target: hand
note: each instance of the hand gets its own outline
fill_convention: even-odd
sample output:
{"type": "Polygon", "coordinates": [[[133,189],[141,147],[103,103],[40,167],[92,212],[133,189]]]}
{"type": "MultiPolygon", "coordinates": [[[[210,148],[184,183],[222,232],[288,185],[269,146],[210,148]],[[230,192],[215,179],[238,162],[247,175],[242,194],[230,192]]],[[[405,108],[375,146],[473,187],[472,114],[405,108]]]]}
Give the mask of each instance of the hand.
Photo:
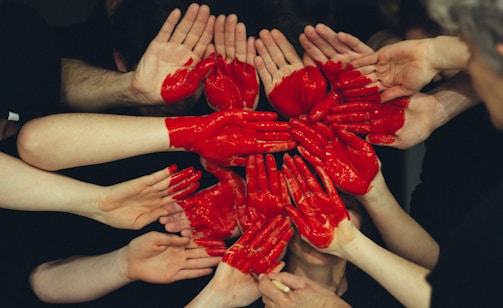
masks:
{"type": "Polygon", "coordinates": [[[238,220],[236,210],[237,206],[242,207],[245,202],[245,184],[243,179],[230,169],[224,168],[206,161],[202,160],[203,166],[218,179],[218,183],[200,191],[193,195],[185,199],[170,204],[165,207],[170,214],[159,219],[160,223],[165,225],[165,229],[169,232],[181,232],[182,236],[195,237],[205,237],[219,239],[227,239],[238,236],[241,233],[238,227],[238,220]]]}
{"type": "Polygon", "coordinates": [[[266,307],[278,307],[293,308],[297,307],[301,308],[306,307],[329,307],[346,308],[350,306],[332,291],[306,277],[297,276],[287,272],[273,273],[266,275],[261,275],[259,281],[259,289],[262,295],[262,300],[266,307]],[[280,290],[273,284],[273,280],[279,281],[290,288],[291,291],[286,293],[280,290]]]}
{"type": "Polygon", "coordinates": [[[182,20],[178,23],[181,14],[179,8],[170,13],[158,34],[149,45],[145,53],[139,62],[135,71],[132,82],[132,87],[137,93],[138,101],[145,101],[155,105],[159,102],[174,103],[193,95],[200,86],[202,80],[216,64],[214,59],[209,58],[201,61],[207,47],[211,42],[213,34],[214,16],[210,16],[209,7],[206,5],[190,4],[182,20]]]}
{"type": "Polygon", "coordinates": [[[251,270],[257,273],[267,273],[279,271],[284,267],[284,262],[277,262],[286,248],[287,244],[293,233],[289,218],[285,216],[278,216],[262,227],[257,224],[248,229],[236,243],[230,247],[224,256],[223,260],[218,266],[214,276],[206,286],[191,302],[187,307],[203,307],[207,308],[218,307],[244,307],[250,304],[260,296],[255,278],[249,274],[251,270]]]}
{"type": "Polygon", "coordinates": [[[409,96],[416,93],[426,85],[438,74],[438,70],[432,67],[430,60],[432,56],[429,54],[433,51],[428,48],[428,40],[408,40],[385,46],[373,54],[363,57],[352,62],[352,65],[357,69],[361,67],[374,66],[376,75],[378,80],[377,84],[379,88],[384,90],[381,94],[381,101],[385,102],[398,97],[409,96]]]}
{"type": "Polygon", "coordinates": [[[301,119],[291,119],[292,129],[291,133],[299,143],[298,149],[302,156],[314,166],[318,166],[326,170],[334,182],[341,190],[354,195],[360,195],[364,194],[368,191],[370,183],[375,176],[378,170],[378,161],[375,153],[371,145],[357,136],[344,130],[339,128],[334,131],[326,125],[320,122],[311,125],[304,116],[301,119]]]}
{"type": "Polygon", "coordinates": [[[212,267],[216,266],[221,260],[226,250],[224,241],[197,239],[191,240],[187,238],[169,234],[151,231],[134,239],[126,246],[119,251],[119,264],[125,276],[131,281],[135,281],[139,280],[151,283],[170,283],[181,280],[199,277],[211,274],[213,270],[212,267]]]}
{"type": "Polygon", "coordinates": [[[330,107],[349,101],[373,101],[379,99],[378,91],[378,87],[372,86],[372,79],[368,76],[363,76],[361,72],[352,69],[348,62],[361,57],[373,53],[373,50],[355,37],[345,33],[337,33],[325,25],[319,23],[316,27],[306,26],[303,34],[299,37],[299,41],[306,51],[307,56],[304,57],[304,61],[312,62],[316,63],[323,72],[330,82],[331,86],[330,92],[324,100],[311,109],[309,116],[311,122],[317,122],[327,114],[330,107]]]}
{"type": "Polygon", "coordinates": [[[336,63],[342,63],[344,69],[352,61],[373,53],[375,51],[357,38],[349,34],[341,32],[337,33],[325,24],[319,24],[314,27],[309,25],[305,27],[304,32],[299,37],[299,41],[309,56],[315,61],[323,64],[329,61],[336,63]]]}
{"type": "Polygon", "coordinates": [[[202,172],[193,170],[195,168],[187,168],[175,173],[177,166],[173,165],[165,169],[143,177],[103,188],[102,196],[98,197],[99,213],[96,213],[95,219],[116,228],[135,229],[137,230],[156,220],[161,216],[167,214],[167,210],[163,206],[180,199],[196,191],[199,186],[199,181],[202,172]]]}
{"type": "Polygon", "coordinates": [[[274,156],[270,154],[266,155],[265,160],[265,164],[263,155],[258,154],[249,156],[246,168],[246,203],[237,207],[237,211],[241,230],[245,231],[258,222],[265,223],[272,219],[278,215],[286,215],[284,208],[286,204],[290,204],[290,200],[286,183],[278,170],[274,156]]]}
{"type": "Polygon", "coordinates": [[[301,115],[309,112],[311,108],[319,102],[326,96],[327,86],[325,78],[312,62],[306,66],[297,53],[294,48],[280,31],[275,29],[270,31],[264,29],[260,33],[260,38],[255,42],[259,56],[255,58],[255,65],[262,80],[267,98],[275,110],[285,118],[295,118],[301,115]]]}
{"type": "MultiPolygon", "coordinates": [[[[205,80],[204,89],[208,104],[213,110],[234,109],[255,110],[258,104],[259,92],[259,80],[253,62],[256,53],[255,44],[255,40],[251,37],[247,39],[246,34],[246,26],[242,23],[237,23],[237,18],[235,14],[232,14],[227,17],[221,15],[215,20],[214,38],[217,64],[215,69],[211,72],[205,80]]],[[[214,51],[211,56],[216,56],[214,51]]]]}
{"type": "Polygon", "coordinates": [[[334,230],[341,221],[350,219],[349,213],[324,169],[320,167],[316,167],[316,171],[324,185],[324,190],[300,156],[293,158],[289,155],[285,153],[284,158],[284,164],[282,170],[287,182],[290,193],[297,207],[296,208],[288,204],[285,208],[295,224],[302,238],[307,240],[310,244],[320,249],[327,249],[333,240],[334,230]]]}
{"type": "Polygon", "coordinates": [[[409,97],[395,99],[383,104],[379,102],[350,102],[331,106],[329,113],[323,120],[334,129],[338,127],[357,134],[366,134],[369,141],[372,140],[377,143],[384,144],[389,144],[395,142],[395,133],[404,126],[406,110],[409,104],[409,97]]]}
{"type": "Polygon", "coordinates": [[[294,148],[296,144],[289,133],[290,127],[289,123],[283,122],[276,122],[277,114],[269,112],[260,112],[231,109],[215,112],[208,115],[196,117],[182,117],[166,118],[165,124],[168,130],[171,148],[176,148],[197,153],[209,161],[225,166],[245,166],[248,155],[253,154],[286,151],[294,148]]]}

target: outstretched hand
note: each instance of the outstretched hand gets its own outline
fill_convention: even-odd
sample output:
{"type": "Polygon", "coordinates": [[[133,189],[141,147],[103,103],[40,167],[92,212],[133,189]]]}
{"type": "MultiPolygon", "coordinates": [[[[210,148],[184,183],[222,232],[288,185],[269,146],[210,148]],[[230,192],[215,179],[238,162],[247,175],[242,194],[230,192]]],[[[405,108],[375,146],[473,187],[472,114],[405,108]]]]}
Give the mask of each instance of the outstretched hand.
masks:
{"type": "Polygon", "coordinates": [[[285,153],[284,160],[284,164],[282,170],[287,182],[290,193],[297,207],[287,205],[286,210],[296,226],[302,238],[309,242],[312,245],[323,250],[330,246],[334,236],[334,231],[341,221],[350,219],[349,214],[344,204],[338,194],[331,180],[326,173],[321,167],[316,167],[316,171],[323,182],[324,187],[322,187],[307,165],[299,155],[293,158],[289,155],[285,153]]]}
{"type": "Polygon", "coordinates": [[[215,60],[211,58],[201,60],[213,37],[213,28],[215,17],[210,15],[209,7],[205,5],[191,4],[180,22],[181,12],[177,9],[170,13],[158,34],[149,45],[145,53],[139,62],[133,76],[132,87],[137,94],[138,101],[154,104],[164,103],[174,103],[193,95],[200,88],[202,80],[216,64],[215,60]]]}
{"type": "Polygon", "coordinates": [[[429,55],[430,49],[426,47],[426,40],[406,40],[401,42],[385,46],[377,51],[377,52],[355,60],[351,63],[355,69],[359,69],[368,70],[369,66],[374,68],[376,77],[376,85],[382,90],[381,97],[382,102],[386,102],[393,99],[405,96],[410,96],[416,93],[426,85],[431,82],[438,72],[429,61],[432,55],[429,55]]]}
{"type": "Polygon", "coordinates": [[[378,162],[377,157],[372,147],[369,143],[357,136],[340,128],[333,130],[324,123],[318,122],[313,124],[308,122],[307,117],[302,117],[290,121],[292,125],[292,134],[299,143],[298,150],[305,159],[314,166],[320,167],[326,170],[338,188],[350,194],[357,195],[364,195],[368,190],[371,182],[375,176],[378,170],[378,162]]]}
{"type": "Polygon", "coordinates": [[[190,239],[171,234],[156,232],[152,231],[134,239],[126,246],[119,250],[119,261],[118,263],[127,279],[131,281],[143,281],[153,283],[170,283],[181,280],[199,277],[211,274],[214,267],[221,261],[222,257],[227,249],[224,242],[216,240],[200,239],[190,239]]]}
{"type": "Polygon", "coordinates": [[[181,149],[197,153],[207,160],[223,166],[245,166],[248,155],[260,153],[268,153],[285,151],[293,149],[296,145],[289,132],[290,128],[290,123],[275,121],[277,114],[270,112],[246,111],[238,109],[230,109],[215,112],[208,115],[195,117],[180,117],[166,118],[165,123],[169,133],[170,148],[181,149]]]}
{"type": "Polygon", "coordinates": [[[117,228],[132,229],[139,229],[156,220],[161,216],[167,214],[167,210],[163,207],[172,202],[181,199],[197,190],[199,186],[199,180],[201,177],[201,171],[195,171],[192,167],[176,172],[177,168],[174,164],[170,167],[146,176],[103,188],[101,197],[98,197],[98,205],[99,213],[96,213],[96,220],[117,228]]]}
{"type": "Polygon", "coordinates": [[[264,224],[278,215],[286,215],[284,208],[286,204],[290,204],[290,199],[287,186],[277,167],[276,161],[273,155],[269,154],[265,156],[258,154],[249,156],[246,168],[246,202],[237,207],[237,212],[241,230],[245,231],[255,224],[260,223],[264,224]]]}
{"type": "Polygon", "coordinates": [[[285,118],[295,118],[301,115],[309,112],[311,108],[319,102],[326,96],[327,88],[327,83],[324,76],[313,63],[305,64],[294,48],[284,35],[277,29],[270,30],[263,30],[259,33],[260,37],[256,42],[257,53],[260,55],[255,58],[255,65],[261,78],[267,98],[274,109],[285,118]]]}
{"type": "Polygon", "coordinates": [[[235,244],[231,246],[218,266],[214,276],[201,292],[186,307],[203,307],[207,308],[220,307],[245,307],[259,298],[260,294],[255,278],[249,273],[253,272],[257,274],[264,273],[279,272],[284,266],[284,262],[278,261],[282,256],[293,233],[290,218],[279,215],[265,225],[257,224],[248,229],[235,244]]]}
{"type": "Polygon", "coordinates": [[[235,109],[255,110],[258,104],[259,92],[259,80],[253,63],[256,53],[254,37],[247,38],[246,29],[245,25],[241,22],[237,23],[237,16],[234,14],[227,16],[222,15],[218,16],[215,22],[214,33],[214,51],[210,52],[210,57],[216,57],[216,67],[208,76],[205,80],[204,85],[204,90],[207,100],[208,105],[214,110],[235,109]]]}
{"type": "Polygon", "coordinates": [[[231,169],[225,168],[219,166],[203,160],[203,166],[218,179],[218,183],[202,190],[189,197],[170,204],[164,207],[170,214],[159,219],[160,223],[165,225],[165,229],[169,232],[181,232],[182,236],[195,237],[206,237],[218,239],[227,239],[238,236],[241,233],[238,227],[238,221],[236,208],[244,206],[245,200],[245,185],[244,180],[231,169]]]}

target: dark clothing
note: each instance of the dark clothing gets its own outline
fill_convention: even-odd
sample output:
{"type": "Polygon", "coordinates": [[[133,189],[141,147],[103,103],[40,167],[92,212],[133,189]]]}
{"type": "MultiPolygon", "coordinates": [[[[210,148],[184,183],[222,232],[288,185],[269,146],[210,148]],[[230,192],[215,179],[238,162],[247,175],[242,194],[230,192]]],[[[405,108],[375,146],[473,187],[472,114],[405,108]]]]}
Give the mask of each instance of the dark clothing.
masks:
{"type": "Polygon", "coordinates": [[[24,123],[33,118],[57,112],[59,105],[59,100],[61,73],[61,63],[59,55],[50,37],[48,25],[44,19],[33,9],[19,4],[5,4],[0,7],[0,41],[2,45],[0,49],[0,118],[8,118],[9,112],[19,116],[18,123],[24,123]]]}
{"type": "Polygon", "coordinates": [[[441,248],[439,261],[435,269],[428,278],[432,286],[432,296],[431,307],[501,307],[501,291],[503,287],[503,268],[502,264],[503,256],[503,225],[502,221],[503,213],[503,184],[494,193],[488,196],[472,210],[466,212],[462,219],[456,220],[456,225],[452,228],[447,241],[441,248]]]}
{"type": "Polygon", "coordinates": [[[415,189],[412,195],[410,210],[411,216],[417,220],[442,246],[456,220],[477,206],[480,200],[495,190],[503,180],[503,132],[496,130],[491,123],[484,106],[480,105],[463,113],[435,131],[425,143],[426,149],[420,176],[421,182],[415,189]]]}

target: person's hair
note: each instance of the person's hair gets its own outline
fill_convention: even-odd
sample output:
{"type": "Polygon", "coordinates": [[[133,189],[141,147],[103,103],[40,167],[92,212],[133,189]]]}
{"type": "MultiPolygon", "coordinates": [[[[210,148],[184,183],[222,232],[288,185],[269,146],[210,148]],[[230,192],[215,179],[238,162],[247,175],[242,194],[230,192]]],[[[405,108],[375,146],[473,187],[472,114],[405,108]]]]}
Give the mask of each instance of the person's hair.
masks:
{"type": "Polygon", "coordinates": [[[473,44],[481,51],[488,65],[492,66],[500,75],[503,75],[503,59],[496,49],[496,45],[503,42],[503,0],[428,0],[428,6],[429,14],[447,30],[455,32],[462,36],[464,39],[473,44]]]}

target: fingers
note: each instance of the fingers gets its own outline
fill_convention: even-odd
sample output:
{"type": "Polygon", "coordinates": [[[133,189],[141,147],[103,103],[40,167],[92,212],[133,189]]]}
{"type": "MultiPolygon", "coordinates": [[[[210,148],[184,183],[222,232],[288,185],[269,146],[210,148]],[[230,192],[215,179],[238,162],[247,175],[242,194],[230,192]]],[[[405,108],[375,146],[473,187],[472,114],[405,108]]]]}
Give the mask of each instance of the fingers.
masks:
{"type": "Polygon", "coordinates": [[[161,28],[159,32],[153,41],[159,43],[164,43],[168,41],[169,40],[172,33],[181,16],[181,11],[178,9],[174,9],[168,16],[165,22],[161,28]]]}

